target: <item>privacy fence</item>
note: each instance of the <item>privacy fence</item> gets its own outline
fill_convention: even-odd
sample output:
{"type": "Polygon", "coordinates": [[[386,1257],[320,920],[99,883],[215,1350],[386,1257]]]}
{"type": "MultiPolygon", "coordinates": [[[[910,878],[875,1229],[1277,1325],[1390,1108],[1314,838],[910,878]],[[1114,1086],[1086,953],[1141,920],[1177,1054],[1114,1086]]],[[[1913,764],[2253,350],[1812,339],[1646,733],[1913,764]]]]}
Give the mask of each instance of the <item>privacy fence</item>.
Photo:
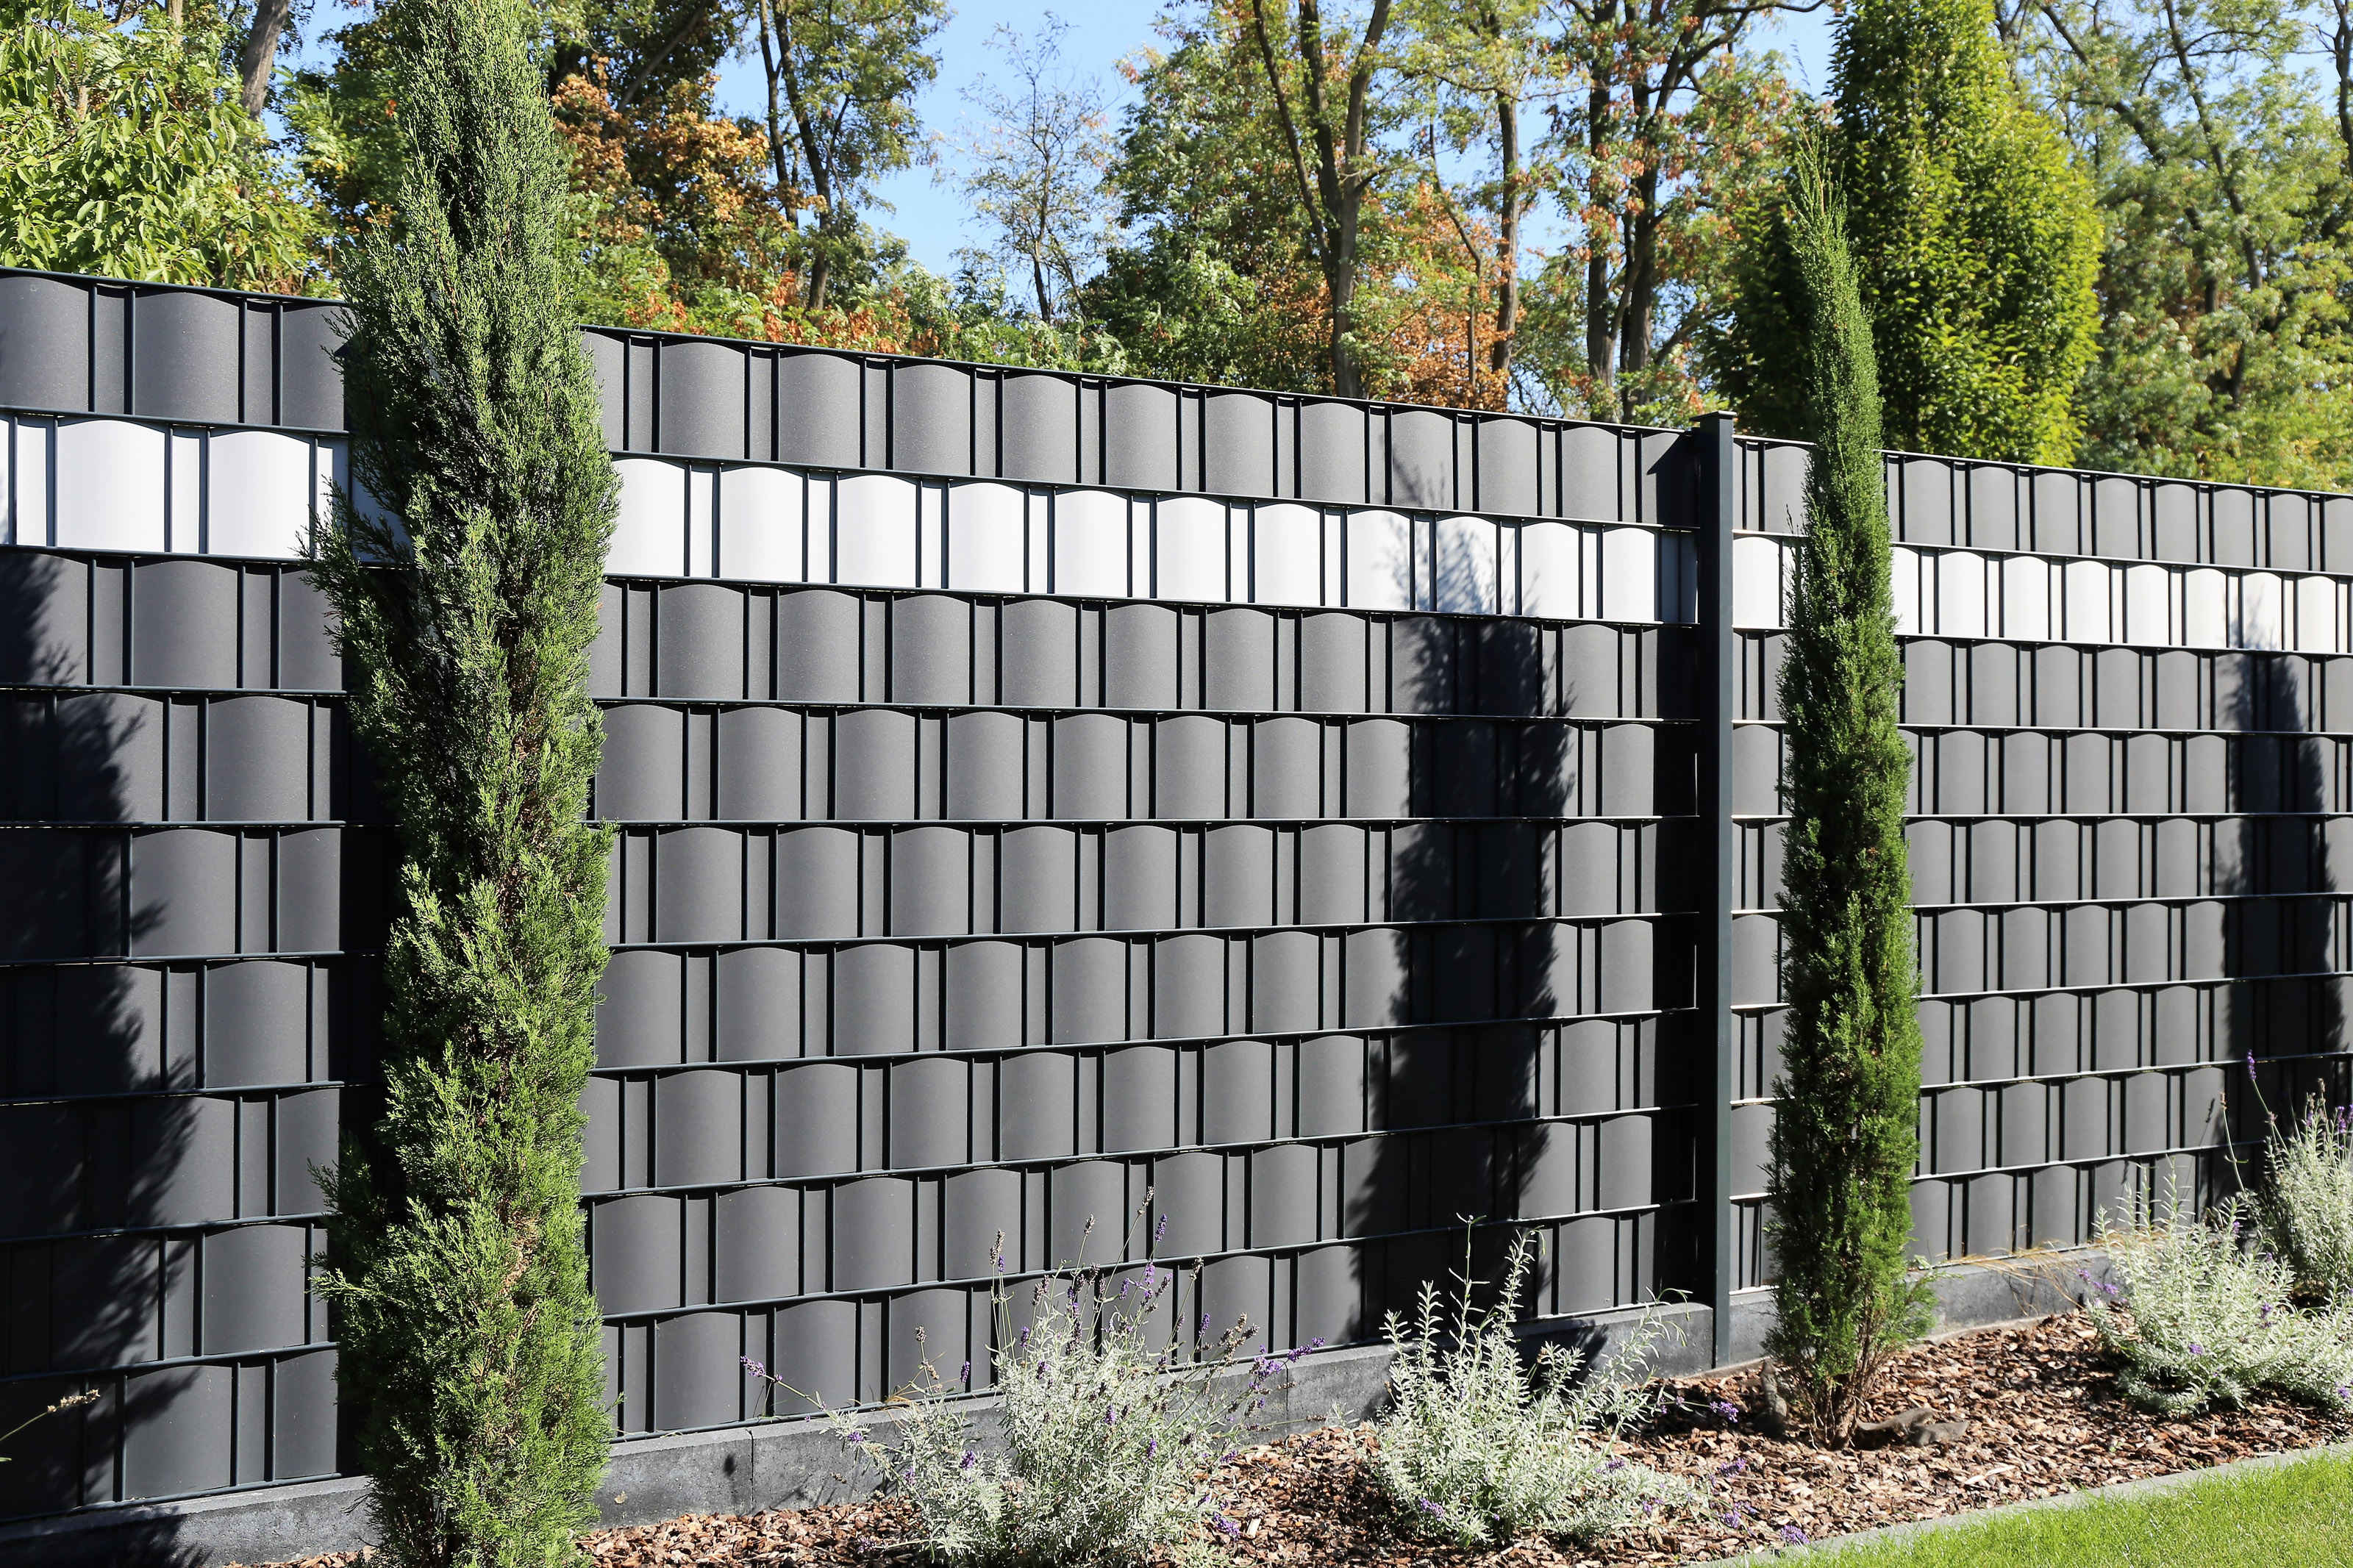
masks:
{"type": "MultiPolygon", "coordinates": [[[[1543,1235],[1542,1318],[1586,1317],[1679,1289],[1715,1308],[1719,1355],[1736,1350],[1732,1309],[1765,1279],[1759,1190],[1775,1067],[1777,623],[1806,455],[1708,421],[1689,433],[1636,429],[590,330],[626,492],[594,674],[609,731],[595,808],[617,825],[586,1199],[619,1434],[725,1426],[767,1411],[739,1355],[832,1401],[877,1398],[913,1375],[919,1326],[937,1363],[985,1363],[993,1248],[1015,1272],[1140,1255],[1199,1259],[1211,1318],[1247,1312],[1271,1345],[1355,1342],[1462,1256],[1464,1215],[1543,1235]]],[[[367,1120],[393,853],[299,544],[344,469],[335,310],[315,302],[0,274],[0,701],[1,1428],[69,1391],[101,1391],[0,1466],[0,1515],[317,1478],[344,1466],[330,1323],[305,1275],[323,1239],[312,1170],[367,1120]]],[[[2253,1121],[2246,1055],[2274,1108],[2344,1074],[2345,892],[2353,883],[2353,500],[1894,456],[1927,1069],[1915,1245],[1935,1258],[2083,1241],[2099,1205],[2168,1176],[2211,1186],[2253,1121]]]]}

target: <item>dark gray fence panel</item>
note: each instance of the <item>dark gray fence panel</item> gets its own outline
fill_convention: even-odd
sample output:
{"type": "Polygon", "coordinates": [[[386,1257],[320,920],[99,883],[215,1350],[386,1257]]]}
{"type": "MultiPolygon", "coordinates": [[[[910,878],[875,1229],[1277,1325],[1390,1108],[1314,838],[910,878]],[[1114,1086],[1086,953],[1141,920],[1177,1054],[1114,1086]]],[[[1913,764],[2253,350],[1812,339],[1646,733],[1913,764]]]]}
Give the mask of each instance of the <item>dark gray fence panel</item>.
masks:
{"type": "MultiPolygon", "coordinates": [[[[2353,853],[2353,658],[2329,651],[2105,640],[2126,612],[2094,586],[2101,640],[1906,632],[1905,721],[1916,758],[1910,837],[1927,1057],[1915,1246],[1929,1257],[1997,1253],[2090,1239],[2098,1212],[2171,1181],[2195,1195],[2230,1189],[2262,1131],[2262,1106],[2286,1113],[2314,1091],[2347,1098],[2348,855],[2353,853]]],[[[2005,552],[2024,549],[2074,557],[2295,572],[2353,570],[2353,500],[1895,455],[1889,458],[1891,511],[1905,545],[2005,552]]],[[[1774,905],[1778,887],[1778,632],[1745,630],[1739,743],[1747,758],[1738,933],[1745,1119],[1760,1161],[1777,1058],[1774,905]]],[[[1787,533],[1802,521],[1803,448],[1748,441],[1745,514],[1751,529],[1787,533]]],[[[2230,641],[2279,641],[2292,619],[2277,608],[2229,632],[2230,641]]],[[[1988,577],[1986,630],[2002,625],[2007,577],[1988,577]]],[[[1742,1283],[1763,1279],[1752,1223],[1742,1283]]],[[[2188,609],[2183,586],[2167,612],[2176,634],[2188,609]]]]}
{"type": "Polygon", "coordinates": [[[305,1292],[305,1259],[323,1243],[311,1168],[336,1158],[350,1078],[366,1075],[377,1004],[371,952],[382,942],[385,842],[353,759],[317,596],[286,566],[10,552],[0,558],[0,882],[12,892],[0,939],[0,1152],[15,1203],[0,1250],[9,1286],[0,1417],[11,1423],[83,1386],[101,1390],[100,1404],[48,1421],[0,1474],[0,1509],[14,1513],[329,1474],[337,1468],[331,1350],[323,1305],[305,1292]]]}
{"type": "MultiPolygon", "coordinates": [[[[622,1431],[723,1424],[757,1413],[733,1358],[749,1352],[832,1398],[877,1397],[907,1377],[913,1326],[958,1362],[983,1347],[989,1238],[1004,1228],[1018,1270],[1108,1251],[1148,1191],[1175,1252],[1208,1258],[1209,1310],[1250,1314],[1271,1344],[1365,1338],[1453,1252],[1460,1215],[1537,1219],[1554,1243],[1545,1311],[1596,1310],[1690,1278],[1690,775],[1686,628],[625,580],[610,586],[596,678],[612,728],[597,807],[620,822],[586,1186],[622,1431]]],[[[286,565],[14,550],[0,556],[7,595],[0,847],[30,899],[0,942],[8,1145],[26,1200],[9,1238],[9,1408],[100,1386],[47,1459],[0,1476],[13,1513],[323,1474],[337,1463],[331,1344],[302,1261],[322,1243],[310,1171],[364,1110],[388,847],[345,722],[317,600],[286,565]]]]}
{"type": "MultiPolygon", "coordinates": [[[[1557,1318],[1706,1286],[1699,1153],[1725,1138],[1745,1289],[1762,1281],[1762,1173],[1775,1066],[1777,564],[1740,555],[1802,525],[1803,449],[1740,443],[1734,984],[1740,1096],[1713,1105],[1714,1025],[1694,1010],[1705,826],[1696,816],[1697,627],[1466,615],[624,577],[609,582],[592,679],[609,726],[596,807],[617,825],[586,1199],[621,1433],[727,1425],[762,1413],[742,1354],[832,1400],[878,1398],[912,1376],[917,1327],[940,1365],[985,1361],[992,1237],[1019,1271],[1129,1251],[1128,1215],[1168,1225],[1162,1255],[1203,1258],[1209,1312],[1249,1315],[1271,1345],[1357,1339],[1458,1260],[1462,1215],[1534,1226],[1548,1243],[1536,1311],[1557,1318]]],[[[0,930],[0,1115],[20,1206],[8,1236],[0,1424],[85,1384],[106,1392],[37,1462],[0,1467],[0,1511],[17,1514],[301,1478],[339,1464],[330,1342],[301,1260],[321,1243],[309,1165],[367,1120],[390,845],[345,721],[321,605],[291,564],[16,547],[0,551],[0,868],[24,895],[0,930]]],[[[2250,1048],[2274,1107],[2343,1074],[2346,860],[2353,833],[2353,597],[2248,574],[2353,571],[2353,500],[1892,456],[1888,482],[1907,552],[1980,552],[1988,604],[2025,561],[2067,612],[2135,618],[2155,601],[2101,563],[2221,574],[2164,588],[2175,611],[2259,628],[2339,617],[2327,647],[2231,647],[1913,627],[1905,718],[1919,755],[1913,840],[1929,1057],[1917,1242],[1938,1257],[2082,1238],[2094,1205],[2171,1171],[2198,1182],[2253,1124],[2212,1114],[2250,1048]]],[[[1689,529],[1699,521],[1690,443],[1668,433],[591,330],[614,446],[628,453],[1369,506],[1489,513],[1689,529]]],[[[339,424],[332,306],[0,272],[0,406],[332,431],[339,424]]],[[[1620,572],[1658,541],[1552,531],[1614,614],[1620,572]]]]}
{"type": "Polygon", "coordinates": [[[343,311],[332,301],[243,295],[169,286],[131,284],[0,269],[0,405],[24,410],[122,415],[186,423],[228,423],[337,431],[343,423],[340,369],[334,356],[343,336],[343,311]]]}
{"type": "MultiPolygon", "coordinates": [[[[1022,480],[1656,523],[1663,518],[1640,473],[1654,445],[1672,433],[887,357],[594,327],[583,332],[603,386],[607,436],[617,451],[1022,480]]],[[[346,320],[337,304],[0,269],[0,407],[334,431],[343,427],[337,349],[346,320]]]]}
{"type": "Polygon", "coordinates": [[[1688,631],[1389,614],[630,582],[611,588],[596,667],[610,725],[598,809],[628,824],[618,843],[589,1178],[598,1284],[628,1429],[723,1424],[753,1414],[759,1391],[710,1367],[747,1353],[829,1399],[878,1397],[911,1373],[915,1326],[942,1363],[984,1360],[988,1238],[1004,1230],[1008,1268],[1050,1268],[1096,1220],[1091,1257],[1134,1256],[1125,1217],[1149,1197],[1172,1252],[1208,1257],[1212,1311],[1247,1311],[1275,1344],[1363,1339],[1446,1254],[1461,1215],[1540,1219],[1569,1262],[1546,1281],[1546,1311],[1587,1310],[1688,1275],[1690,921],[1688,631]],[[831,628],[821,661],[792,658],[818,627],[831,628]]]}

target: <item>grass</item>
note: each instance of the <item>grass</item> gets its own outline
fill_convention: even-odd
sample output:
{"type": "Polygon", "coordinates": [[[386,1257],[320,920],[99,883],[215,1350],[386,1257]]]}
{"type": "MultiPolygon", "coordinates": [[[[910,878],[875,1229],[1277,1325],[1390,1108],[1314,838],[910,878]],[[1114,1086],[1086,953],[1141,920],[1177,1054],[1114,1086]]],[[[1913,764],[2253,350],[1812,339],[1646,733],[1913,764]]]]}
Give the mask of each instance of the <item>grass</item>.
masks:
{"type": "Polygon", "coordinates": [[[1898,1540],[1840,1549],[1830,1541],[1820,1550],[1756,1555],[1746,1562],[1849,1568],[2337,1568],[2353,1561],[2353,1454],[2333,1454],[2208,1479],[2155,1496],[2103,1499],[1927,1530],[1898,1540]]]}

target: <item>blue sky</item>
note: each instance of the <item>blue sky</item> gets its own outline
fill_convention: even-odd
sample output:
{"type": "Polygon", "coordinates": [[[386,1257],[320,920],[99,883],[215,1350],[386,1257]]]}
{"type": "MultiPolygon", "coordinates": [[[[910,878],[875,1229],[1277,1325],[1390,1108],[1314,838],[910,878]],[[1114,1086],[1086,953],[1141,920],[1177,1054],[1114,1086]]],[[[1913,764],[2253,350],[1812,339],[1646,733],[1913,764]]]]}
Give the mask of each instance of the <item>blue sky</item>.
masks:
{"type": "MultiPolygon", "coordinates": [[[[990,40],[999,24],[1032,35],[1048,11],[1030,0],[966,0],[956,6],[935,45],[942,63],[936,81],[919,98],[918,108],[926,127],[937,137],[944,170],[951,167],[955,150],[976,128],[963,90],[978,79],[998,78],[1002,61],[990,40]]],[[[937,271],[951,272],[956,248],[983,242],[986,237],[967,226],[968,215],[952,185],[939,182],[932,169],[916,168],[883,181],[881,192],[895,210],[869,215],[876,226],[903,236],[915,258],[937,271]]],[[[1117,60],[1154,40],[1154,22],[1166,5],[1134,0],[1096,0],[1052,12],[1068,24],[1061,50],[1065,68],[1094,77],[1115,109],[1131,96],[1114,68],[1117,60]]],[[[1780,17],[1770,33],[1771,41],[1791,57],[1801,82],[1820,93],[1828,81],[1830,14],[1827,6],[1811,14],[1780,17]]],[[[755,43],[750,53],[723,62],[720,85],[720,105],[729,112],[758,116],[765,102],[755,43]]],[[[351,18],[350,6],[322,0],[310,29],[320,36],[351,18]]],[[[301,52],[306,63],[323,59],[326,50],[314,41],[301,52]]],[[[1541,221],[1530,237],[1539,246],[1546,242],[1541,221]]]]}
{"type": "MultiPolygon", "coordinates": [[[[957,6],[935,44],[942,63],[937,79],[917,104],[926,127],[942,137],[941,153],[946,161],[973,129],[971,110],[962,96],[963,89],[997,70],[1000,63],[990,38],[1000,23],[1025,33],[1035,32],[1045,12],[1039,5],[1014,0],[967,0],[957,6]]],[[[881,185],[895,212],[871,214],[871,222],[907,239],[914,258],[937,271],[951,271],[955,249],[985,239],[966,226],[967,215],[951,185],[938,182],[930,169],[914,169],[894,175],[881,185]]],[[[1066,68],[1096,77],[1113,104],[1126,101],[1125,85],[1113,68],[1118,59],[1154,40],[1153,22],[1165,6],[1126,0],[1099,0],[1053,12],[1069,25],[1061,50],[1066,68]]],[[[1791,57],[1801,81],[1819,93],[1828,81],[1830,23],[1828,9],[1780,19],[1771,40],[1791,57]]],[[[731,113],[758,114],[765,100],[755,47],[750,58],[732,59],[723,68],[719,99],[731,113]]]]}

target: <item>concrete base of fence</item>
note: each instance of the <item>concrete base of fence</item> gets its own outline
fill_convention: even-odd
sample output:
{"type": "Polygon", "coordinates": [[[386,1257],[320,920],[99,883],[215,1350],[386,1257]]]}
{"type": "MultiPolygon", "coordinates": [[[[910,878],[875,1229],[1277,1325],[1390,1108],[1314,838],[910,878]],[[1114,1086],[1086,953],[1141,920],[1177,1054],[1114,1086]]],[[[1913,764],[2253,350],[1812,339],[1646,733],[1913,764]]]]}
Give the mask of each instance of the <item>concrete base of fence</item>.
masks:
{"type": "MultiPolygon", "coordinates": [[[[0,1527],[0,1561],[14,1568],[88,1568],[132,1563],[143,1568],[213,1568],[230,1563],[259,1563],[359,1548],[367,1539],[364,1479],[338,1478],[162,1504],[119,1505],[0,1527]]],[[[690,1513],[746,1512],[850,1500],[871,1488],[871,1479],[850,1472],[841,1441],[823,1421],[796,1420],[616,1443],[597,1508],[606,1525],[646,1523],[690,1513]]],[[[2078,1268],[2102,1272],[2105,1259],[2078,1251],[2012,1262],[1957,1266],[1940,1271],[1935,1280],[1938,1331],[1950,1331],[2045,1316],[2075,1306],[2078,1268]]],[[[1384,1395],[1389,1352],[1384,1345],[1326,1351],[1303,1359],[1252,1420],[1270,1436],[1371,1416],[1384,1395]]],[[[1655,1372],[1679,1376],[1712,1370],[1712,1313],[1705,1306],[1680,1302],[1653,1311],[1663,1331],[1650,1359],[1655,1372]]],[[[1626,1343],[1645,1315],[1639,1310],[1531,1326],[1533,1335],[1569,1342],[1593,1357],[1626,1343]]],[[[1729,1367],[1757,1359],[1770,1316],[1770,1294],[1760,1289],[1736,1296],[1729,1367]]],[[[877,1412],[869,1427],[887,1435],[892,1417],[877,1412]]]]}

